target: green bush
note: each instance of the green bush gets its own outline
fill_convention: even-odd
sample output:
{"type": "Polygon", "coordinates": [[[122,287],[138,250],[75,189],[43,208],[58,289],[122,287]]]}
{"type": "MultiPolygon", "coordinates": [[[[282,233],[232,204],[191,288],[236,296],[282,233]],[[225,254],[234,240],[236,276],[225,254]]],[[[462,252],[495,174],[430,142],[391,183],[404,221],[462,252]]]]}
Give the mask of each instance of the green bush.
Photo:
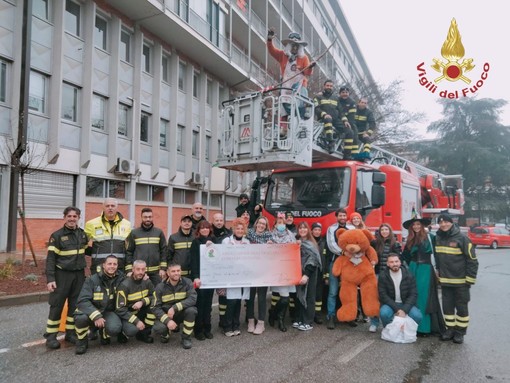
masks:
{"type": "Polygon", "coordinates": [[[0,268],[0,279],[9,279],[13,277],[14,272],[12,264],[11,264],[8,263],[1,267],[0,268]]]}
{"type": "Polygon", "coordinates": [[[34,274],[28,274],[22,279],[33,282],[37,282],[38,280],[38,276],[34,274]]]}

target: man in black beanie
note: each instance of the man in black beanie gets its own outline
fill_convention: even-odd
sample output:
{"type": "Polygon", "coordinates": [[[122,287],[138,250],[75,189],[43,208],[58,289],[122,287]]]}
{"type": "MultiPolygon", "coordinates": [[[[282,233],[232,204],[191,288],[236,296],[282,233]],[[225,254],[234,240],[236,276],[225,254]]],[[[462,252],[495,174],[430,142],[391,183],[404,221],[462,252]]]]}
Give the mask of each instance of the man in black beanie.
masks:
{"type": "Polygon", "coordinates": [[[470,299],[470,286],[476,283],[478,264],[474,247],[468,237],[461,233],[459,228],[448,213],[444,212],[438,216],[439,229],[433,241],[436,261],[436,271],[442,290],[442,300],[445,323],[447,328],[446,332],[440,338],[445,341],[453,340],[457,344],[463,343],[463,339],[469,323],[468,303],[470,299]]]}
{"type": "Polygon", "coordinates": [[[249,225],[251,227],[260,215],[262,210],[261,204],[254,205],[246,193],[242,193],[239,198],[239,204],[236,208],[236,216],[239,217],[246,211],[250,214],[250,218],[249,225]]]}

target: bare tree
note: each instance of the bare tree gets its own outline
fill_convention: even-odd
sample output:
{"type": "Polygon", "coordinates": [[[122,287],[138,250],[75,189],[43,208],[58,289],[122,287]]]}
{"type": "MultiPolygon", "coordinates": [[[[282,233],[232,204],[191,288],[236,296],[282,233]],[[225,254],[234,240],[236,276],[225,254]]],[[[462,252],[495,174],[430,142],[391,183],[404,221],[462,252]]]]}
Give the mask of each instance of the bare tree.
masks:
{"type": "Polygon", "coordinates": [[[37,261],[30,238],[26,223],[25,196],[25,175],[32,174],[42,170],[47,166],[47,145],[41,144],[41,150],[37,151],[37,143],[34,141],[28,141],[26,150],[20,158],[15,155],[16,145],[12,138],[5,138],[5,145],[0,145],[0,155],[5,163],[10,164],[11,171],[15,170],[20,174],[21,197],[21,206],[17,207],[22,223],[23,244],[22,245],[22,264],[25,265],[26,255],[26,243],[28,243],[33,259],[35,265],[37,266],[37,261]]]}
{"type": "Polygon", "coordinates": [[[376,129],[374,137],[376,143],[385,144],[412,140],[418,138],[413,128],[413,124],[422,122],[425,117],[424,113],[411,112],[407,110],[402,106],[401,102],[403,90],[402,87],[402,80],[395,80],[390,83],[385,85],[374,82],[367,84],[361,80],[351,85],[351,97],[357,102],[360,97],[367,97],[369,103],[369,107],[374,113],[376,121],[376,129]]]}

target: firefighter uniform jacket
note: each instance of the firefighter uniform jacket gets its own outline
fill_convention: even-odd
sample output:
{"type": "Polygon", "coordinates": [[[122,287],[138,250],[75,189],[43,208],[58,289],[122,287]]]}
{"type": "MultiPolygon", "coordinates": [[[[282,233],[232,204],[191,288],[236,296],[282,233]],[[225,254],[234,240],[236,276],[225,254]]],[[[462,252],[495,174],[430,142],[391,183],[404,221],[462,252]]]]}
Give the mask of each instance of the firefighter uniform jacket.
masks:
{"type": "Polygon", "coordinates": [[[117,289],[116,300],[116,314],[122,319],[136,325],[140,319],[137,316],[139,310],[133,310],[132,307],[136,302],[141,301],[143,302],[142,307],[150,308],[150,307],[154,306],[154,287],[152,283],[149,279],[145,280],[143,278],[139,280],[135,280],[131,277],[129,277],[124,279],[117,289]]]}
{"type": "Polygon", "coordinates": [[[176,313],[191,307],[195,306],[197,298],[197,294],[190,279],[181,276],[181,278],[175,287],[170,282],[165,281],[158,284],[155,289],[155,303],[153,309],[156,319],[167,325],[170,320],[167,313],[170,308],[174,309],[176,313]]]}
{"type": "Polygon", "coordinates": [[[341,113],[339,107],[339,97],[333,93],[328,96],[321,92],[314,97],[315,112],[317,120],[322,120],[324,116],[328,114],[332,117],[332,121],[334,126],[340,126],[340,117],[341,113]]]}
{"type": "Polygon", "coordinates": [[[356,114],[356,107],[355,103],[353,99],[349,97],[347,99],[343,99],[339,97],[338,99],[340,112],[340,117],[342,121],[343,122],[348,121],[352,128],[354,129],[356,126],[355,116],[356,114]]]}
{"type": "Polygon", "coordinates": [[[86,266],[85,255],[85,251],[88,245],[87,237],[83,229],[77,228],[73,230],[65,226],[54,232],[50,237],[47,257],[46,262],[46,270],[47,282],[54,282],[56,269],[67,271],[77,271],[84,270],[86,266]]]}
{"type": "Polygon", "coordinates": [[[131,231],[131,223],[127,220],[119,213],[117,213],[113,225],[102,215],[87,222],[85,226],[85,231],[89,239],[93,241],[92,246],[88,251],[92,257],[92,261],[93,265],[101,264],[107,256],[112,255],[116,256],[119,261],[119,269],[123,271],[125,260],[125,242],[127,237],[131,231]]]}
{"type": "Polygon", "coordinates": [[[85,280],[82,290],[78,298],[77,307],[77,313],[82,313],[88,316],[91,322],[103,317],[102,313],[106,311],[115,311],[115,300],[117,289],[125,277],[123,273],[118,271],[112,278],[101,272],[100,272],[91,276],[85,280]]]}
{"type": "Polygon", "coordinates": [[[142,225],[142,226],[131,231],[126,240],[126,272],[132,271],[132,265],[135,260],[142,260],[146,262],[147,269],[147,273],[150,274],[158,273],[159,270],[167,270],[167,247],[165,235],[162,230],[151,225],[151,227],[147,228],[142,225]]]}
{"type": "Polygon", "coordinates": [[[376,125],[375,120],[373,113],[370,109],[366,108],[362,109],[357,108],[355,116],[355,120],[359,135],[365,134],[365,133],[371,136],[375,130],[376,125]]]}
{"type": "Polygon", "coordinates": [[[454,224],[449,231],[445,232],[441,230],[438,230],[433,240],[436,263],[436,267],[439,274],[439,281],[442,285],[452,287],[475,284],[478,267],[478,261],[476,257],[475,250],[469,238],[462,234],[458,226],[454,224]]]}
{"type": "Polygon", "coordinates": [[[170,235],[168,242],[168,255],[167,264],[174,263],[178,263],[181,267],[182,271],[181,275],[188,276],[191,270],[191,261],[190,250],[191,244],[194,238],[192,234],[192,229],[188,235],[187,235],[182,232],[180,227],[176,233],[170,235]]]}

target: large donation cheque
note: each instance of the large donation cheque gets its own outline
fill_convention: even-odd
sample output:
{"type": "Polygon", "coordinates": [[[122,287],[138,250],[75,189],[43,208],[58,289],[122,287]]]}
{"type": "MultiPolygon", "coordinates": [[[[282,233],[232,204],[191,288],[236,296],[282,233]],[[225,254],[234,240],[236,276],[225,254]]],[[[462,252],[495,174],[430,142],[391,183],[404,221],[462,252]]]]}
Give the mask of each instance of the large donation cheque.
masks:
{"type": "Polygon", "coordinates": [[[200,245],[200,272],[201,288],[222,288],[276,286],[285,286],[298,284],[302,276],[301,271],[300,253],[299,244],[293,243],[289,244],[264,244],[216,245],[200,245]]]}

